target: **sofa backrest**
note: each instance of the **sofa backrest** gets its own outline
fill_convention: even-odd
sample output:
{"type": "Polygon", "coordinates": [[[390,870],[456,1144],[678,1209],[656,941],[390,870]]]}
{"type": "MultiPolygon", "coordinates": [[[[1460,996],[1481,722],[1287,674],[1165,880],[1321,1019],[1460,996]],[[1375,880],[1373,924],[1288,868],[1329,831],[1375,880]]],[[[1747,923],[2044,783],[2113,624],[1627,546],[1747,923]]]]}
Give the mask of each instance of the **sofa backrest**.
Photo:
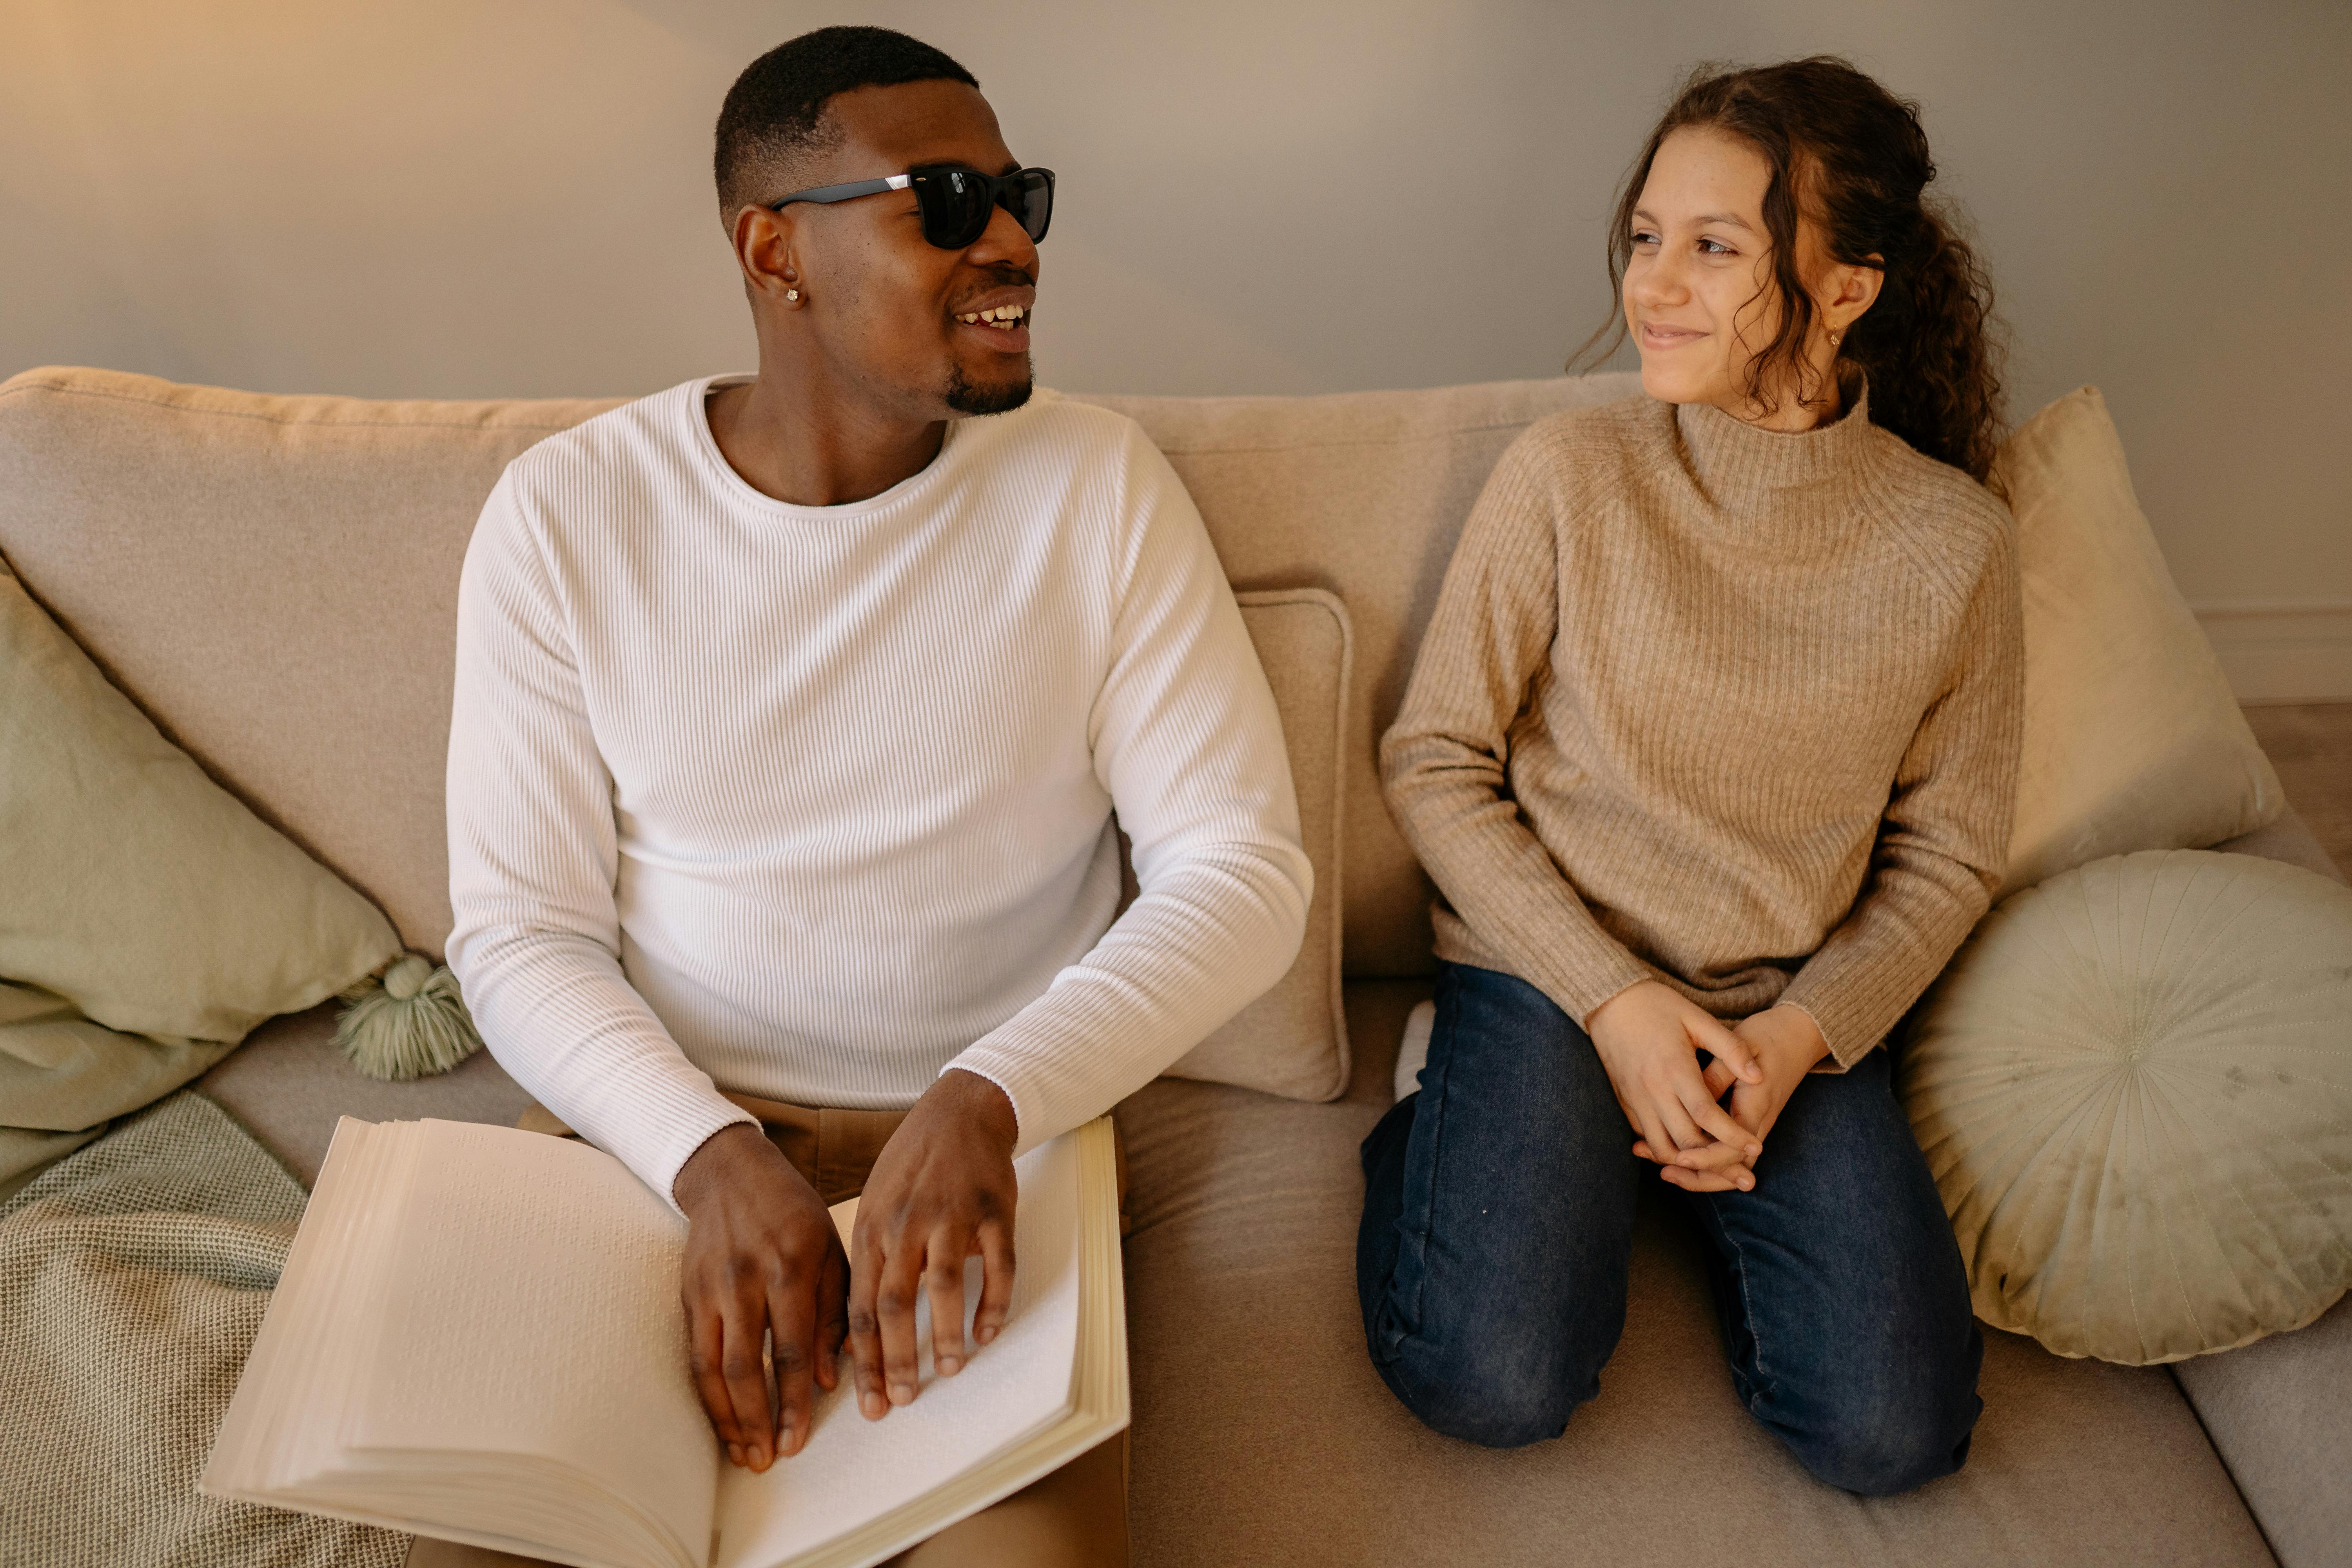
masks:
{"type": "MultiPolygon", "coordinates": [[[[614,405],[614,400],[411,402],[263,395],[88,369],[41,369],[0,383],[0,550],[33,594],[170,736],[257,811],[379,902],[412,948],[437,953],[450,928],[442,805],[458,573],[478,507],[506,463],[534,441],[614,405]]],[[[1517,430],[1544,413],[1631,393],[1633,377],[1609,376],[1305,398],[1088,398],[1134,416],[1168,453],[1198,501],[1236,587],[1323,586],[1342,597],[1355,620],[1357,677],[1347,735],[1349,821],[1343,857],[1347,967],[1351,974],[1412,973],[1429,965],[1427,885],[1380,802],[1374,746],[1397,704],[1454,538],[1487,472],[1517,430]]]]}
{"type": "Polygon", "coordinates": [[[1345,968],[1351,976],[1417,974],[1432,968],[1431,886],[1386,810],[1378,782],[1377,741],[1396,712],[1455,541],[1475,498],[1504,449],[1530,421],[1553,412],[1637,394],[1638,375],[1606,375],[1306,397],[1086,397],[1135,417],[1173,464],[1201,510],[1227,574],[1238,589],[1311,584],[1333,592],[1347,605],[1354,632],[1353,687],[1346,731],[1346,820],[1341,856],[1345,968]]]}

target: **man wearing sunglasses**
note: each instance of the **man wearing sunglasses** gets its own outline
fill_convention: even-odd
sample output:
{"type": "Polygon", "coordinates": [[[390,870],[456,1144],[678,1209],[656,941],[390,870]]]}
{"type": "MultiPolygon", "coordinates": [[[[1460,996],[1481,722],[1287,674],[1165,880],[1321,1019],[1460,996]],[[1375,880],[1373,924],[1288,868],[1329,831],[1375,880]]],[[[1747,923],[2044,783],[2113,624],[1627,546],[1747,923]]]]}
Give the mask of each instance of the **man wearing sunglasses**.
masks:
{"type": "MultiPolygon", "coordinates": [[[[1055,182],[1013,158],[973,77],[942,53],[894,32],[839,26],[797,37],[752,64],[730,91],[717,130],[719,200],[758,336],[759,374],[688,382],[546,440],[512,464],[486,506],[464,569],[449,776],[455,970],[497,1058],[560,1120],[623,1160],[688,1219],[683,1294],[698,1389],[731,1460],[758,1470],[799,1450],[845,1339],[858,1406],[873,1420],[916,1397],[915,1302],[931,1300],[939,1374],[962,1367],[965,1260],[983,1263],[973,1334],[982,1355],[1009,1310],[1015,1154],[1110,1109],[1278,978],[1297,952],[1311,885],[1283,742],[1267,685],[1199,516],[1168,465],[1130,420],[1033,391],[1028,335],[1055,182]],[[818,1192],[806,1168],[867,1161],[856,1236],[845,1256],[818,1192]],[[1129,834],[1140,895],[1121,913],[1118,827],[1129,834]]],[[[1110,1444],[917,1550],[914,1562],[1124,1563],[1121,1445],[1110,1444]]]]}

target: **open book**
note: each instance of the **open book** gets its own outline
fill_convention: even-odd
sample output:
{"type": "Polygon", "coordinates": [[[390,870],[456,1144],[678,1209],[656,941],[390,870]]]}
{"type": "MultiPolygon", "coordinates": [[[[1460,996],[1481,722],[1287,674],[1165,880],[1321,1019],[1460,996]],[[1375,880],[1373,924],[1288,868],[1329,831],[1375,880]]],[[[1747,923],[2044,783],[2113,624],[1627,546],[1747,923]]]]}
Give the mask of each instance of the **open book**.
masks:
{"type": "MultiPolygon", "coordinates": [[[[1129,1395],[1113,1137],[1107,1117],[1045,1144],[1018,1160],[1015,1292],[1004,1330],[950,1379],[931,1371],[927,1305],[919,1318],[919,1396],[873,1423],[857,1414],[846,1362],[836,1390],[818,1392],[808,1445],[760,1475],[729,1465],[691,1385],[678,1287],[686,1225],[615,1159],[584,1143],[528,1131],[455,1122],[341,1123],[199,1487],[208,1494],[368,1522],[591,1568],[855,1568],[880,1561],[1051,1471],[1127,1426],[1129,1395]]],[[[845,1239],[856,1200],[833,1209],[845,1239]]],[[[971,1260],[966,1311],[978,1298],[978,1259],[971,1260]]]]}

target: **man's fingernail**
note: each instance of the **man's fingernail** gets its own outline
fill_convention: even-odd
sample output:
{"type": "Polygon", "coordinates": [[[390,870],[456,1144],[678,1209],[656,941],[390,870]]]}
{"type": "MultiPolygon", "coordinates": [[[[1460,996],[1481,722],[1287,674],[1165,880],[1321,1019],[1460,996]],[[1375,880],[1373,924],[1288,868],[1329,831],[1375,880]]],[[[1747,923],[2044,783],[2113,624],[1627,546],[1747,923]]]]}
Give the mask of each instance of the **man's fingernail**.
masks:
{"type": "Polygon", "coordinates": [[[879,1391],[869,1391],[861,1397],[861,1411],[869,1418],[881,1416],[887,1409],[887,1404],[879,1391]]]}
{"type": "Polygon", "coordinates": [[[727,1449],[730,1459],[733,1464],[740,1466],[744,1463],[744,1454],[740,1445],[731,1443],[727,1446],[727,1449]]]}
{"type": "Polygon", "coordinates": [[[903,1405],[910,1403],[915,1396],[915,1389],[908,1384],[893,1384],[888,1391],[891,1403],[903,1405]]]}
{"type": "Polygon", "coordinates": [[[995,1326],[990,1323],[983,1323],[976,1326],[974,1336],[978,1342],[984,1345],[993,1340],[997,1331],[995,1326]]]}
{"type": "Polygon", "coordinates": [[[951,1355],[939,1358],[937,1364],[939,1372],[945,1375],[951,1375],[959,1372],[962,1364],[961,1358],[951,1355]]]}

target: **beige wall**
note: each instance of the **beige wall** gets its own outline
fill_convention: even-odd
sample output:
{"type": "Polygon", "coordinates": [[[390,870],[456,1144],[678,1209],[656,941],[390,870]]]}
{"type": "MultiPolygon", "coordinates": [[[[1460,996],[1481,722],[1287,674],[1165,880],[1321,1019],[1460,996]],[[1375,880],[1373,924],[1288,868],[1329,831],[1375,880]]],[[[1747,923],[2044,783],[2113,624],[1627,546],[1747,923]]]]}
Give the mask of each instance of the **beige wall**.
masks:
{"type": "Polygon", "coordinates": [[[1048,381],[1078,390],[1306,392],[1552,374],[1607,305],[1599,253],[1609,192],[1671,81],[1693,60],[1841,49],[1922,102],[1948,187],[1974,214],[2016,335],[2015,413],[2088,380],[2106,389],[2166,552],[2252,695],[2352,695],[2352,527],[2339,467],[2352,448],[2352,7],[2336,1],[2011,0],[1481,4],[1319,3],[752,5],[746,0],[0,0],[0,372],[67,360],[268,389],[428,395],[640,392],[747,360],[749,336],[708,186],[708,129],[728,80],[753,53],[806,26],[846,19],[898,24],[950,49],[982,77],[1019,155],[1060,171],[1065,205],[1046,249],[1037,357],[1048,381]]]}

